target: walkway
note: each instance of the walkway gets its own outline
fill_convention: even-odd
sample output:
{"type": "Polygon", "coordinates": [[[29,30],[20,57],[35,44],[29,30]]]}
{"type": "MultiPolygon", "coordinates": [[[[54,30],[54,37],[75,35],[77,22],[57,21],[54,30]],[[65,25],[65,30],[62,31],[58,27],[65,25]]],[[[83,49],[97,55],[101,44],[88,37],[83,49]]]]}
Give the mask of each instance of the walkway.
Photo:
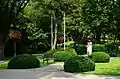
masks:
{"type": "Polygon", "coordinates": [[[120,79],[120,76],[105,76],[91,75],[77,74],[73,73],[75,74],[71,73],[67,73],[63,71],[63,64],[59,63],[55,64],[57,63],[53,64],[52,64],[46,67],[34,69],[30,69],[20,70],[16,69],[18,70],[9,70],[11,69],[7,70],[8,69],[4,70],[0,70],[0,79],[120,79]]]}

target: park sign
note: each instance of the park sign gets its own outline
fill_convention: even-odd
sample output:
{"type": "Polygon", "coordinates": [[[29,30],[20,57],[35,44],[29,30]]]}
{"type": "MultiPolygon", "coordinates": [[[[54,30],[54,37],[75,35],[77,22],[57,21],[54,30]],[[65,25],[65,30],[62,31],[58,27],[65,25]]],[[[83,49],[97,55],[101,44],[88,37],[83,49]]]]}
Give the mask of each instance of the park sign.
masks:
{"type": "Polygon", "coordinates": [[[14,40],[18,40],[21,39],[22,34],[18,31],[14,30],[10,30],[10,31],[9,35],[10,39],[14,40]]]}

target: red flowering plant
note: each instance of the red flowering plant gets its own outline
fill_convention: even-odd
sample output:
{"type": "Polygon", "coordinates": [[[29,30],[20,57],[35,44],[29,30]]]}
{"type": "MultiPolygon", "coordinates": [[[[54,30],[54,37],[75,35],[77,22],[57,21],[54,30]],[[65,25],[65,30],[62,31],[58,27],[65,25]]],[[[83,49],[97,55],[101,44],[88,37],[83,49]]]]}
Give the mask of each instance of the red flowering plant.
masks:
{"type": "Polygon", "coordinates": [[[14,30],[10,31],[9,35],[10,39],[14,40],[18,40],[21,39],[22,34],[18,31],[12,31],[14,30]]]}

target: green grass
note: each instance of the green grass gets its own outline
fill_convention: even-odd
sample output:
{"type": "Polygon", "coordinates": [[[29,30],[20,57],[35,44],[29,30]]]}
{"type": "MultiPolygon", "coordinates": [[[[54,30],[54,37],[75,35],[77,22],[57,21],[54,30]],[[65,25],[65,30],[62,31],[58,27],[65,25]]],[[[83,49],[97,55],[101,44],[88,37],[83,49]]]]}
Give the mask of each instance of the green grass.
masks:
{"type": "Polygon", "coordinates": [[[7,63],[4,63],[0,64],[0,69],[6,69],[7,67],[7,63]]]}
{"type": "Polygon", "coordinates": [[[96,63],[96,67],[95,71],[85,72],[82,74],[91,74],[104,75],[120,75],[120,58],[112,58],[110,62],[108,63],[96,63]]]}

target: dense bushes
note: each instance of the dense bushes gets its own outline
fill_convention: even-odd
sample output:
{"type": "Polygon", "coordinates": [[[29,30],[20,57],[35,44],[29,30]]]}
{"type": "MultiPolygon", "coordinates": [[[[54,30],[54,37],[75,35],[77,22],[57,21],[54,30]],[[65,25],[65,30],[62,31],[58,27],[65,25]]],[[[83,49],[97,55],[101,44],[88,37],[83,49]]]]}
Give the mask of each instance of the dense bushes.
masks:
{"type": "Polygon", "coordinates": [[[98,44],[94,44],[96,45],[93,45],[93,52],[105,52],[105,45],[98,44]]]}
{"type": "MultiPolygon", "coordinates": [[[[56,52],[59,51],[64,51],[64,48],[59,48],[57,49],[49,50],[43,54],[52,55],[56,52]]],[[[70,51],[74,52],[76,51],[72,48],[65,48],[65,51],[70,51]]]]}
{"type": "Polygon", "coordinates": [[[58,50],[54,49],[53,50],[49,50],[43,54],[49,55],[53,56],[52,55],[58,50]]]}
{"type": "Polygon", "coordinates": [[[104,52],[108,53],[111,57],[115,57],[119,55],[119,51],[118,46],[120,46],[116,43],[111,43],[103,45],[100,45],[96,44],[98,45],[93,45],[93,52],[104,52]]]}
{"type": "Polygon", "coordinates": [[[105,52],[109,54],[111,57],[115,57],[118,56],[119,53],[118,44],[112,43],[111,44],[107,44],[105,45],[106,51],[105,52]]]}
{"type": "Polygon", "coordinates": [[[34,56],[26,54],[22,54],[24,55],[19,55],[15,57],[14,57],[9,61],[8,65],[8,69],[22,69],[35,68],[40,67],[40,63],[38,59],[34,56]]]}
{"type": "Polygon", "coordinates": [[[73,57],[68,60],[64,62],[64,71],[69,72],[73,72],[71,73],[76,72],[81,72],[94,71],[95,69],[95,64],[92,60],[87,57],[80,56],[77,56],[73,57]]]}
{"type": "Polygon", "coordinates": [[[109,62],[110,58],[110,57],[107,53],[103,52],[96,52],[92,53],[89,57],[96,63],[104,63],[109,62]]]}
{"type": "MultiPolygon", "coordinates": [[[[76,46],[75,49],[78,55],[81,55],[86,54],[87,50],[86,52],[87,48],[86,45],[82,45],[80,44],[76,46]]],[[[105,52],[105,45],[96,44],[95,45],[94,44],[92,48],[93,52],[105,52]]]]}
{"type": "Polygon", "coordinates": [[[71,48],[72,49],[68,48],[66,50],[60,49],[56,52],[53,54],[53,56],[56,62],[57,61],[65,61],[72,57],[77,55],[76,51],[75,50],[71,48]]]}
{"type": "Polygon", "coordinates": [[[83,45],[79,44],[80,45],[75,46],[75,50],[79,56],[80,55],[86,54],[87,51],[85,50],[87,49],[86,46],[87,45],[83,45]]]}
{"type": "MultiPolygon", "coordinates": [[[[105,52],[111,56],[111,57],[115,57],[119,55],[120,55],[120,52],[118,46],[120,45],[117,43],[111,43],[109,44],[104,44],[106,45],[101,44],[97,44],[93,45],[92,49],[94,53],[95,52],[105,52]]],[[[86,54],[86,49],[87,51],[86,45],[82,45],[80,44],[76,46],[75,49],[78,55],[86,54]]]]}

